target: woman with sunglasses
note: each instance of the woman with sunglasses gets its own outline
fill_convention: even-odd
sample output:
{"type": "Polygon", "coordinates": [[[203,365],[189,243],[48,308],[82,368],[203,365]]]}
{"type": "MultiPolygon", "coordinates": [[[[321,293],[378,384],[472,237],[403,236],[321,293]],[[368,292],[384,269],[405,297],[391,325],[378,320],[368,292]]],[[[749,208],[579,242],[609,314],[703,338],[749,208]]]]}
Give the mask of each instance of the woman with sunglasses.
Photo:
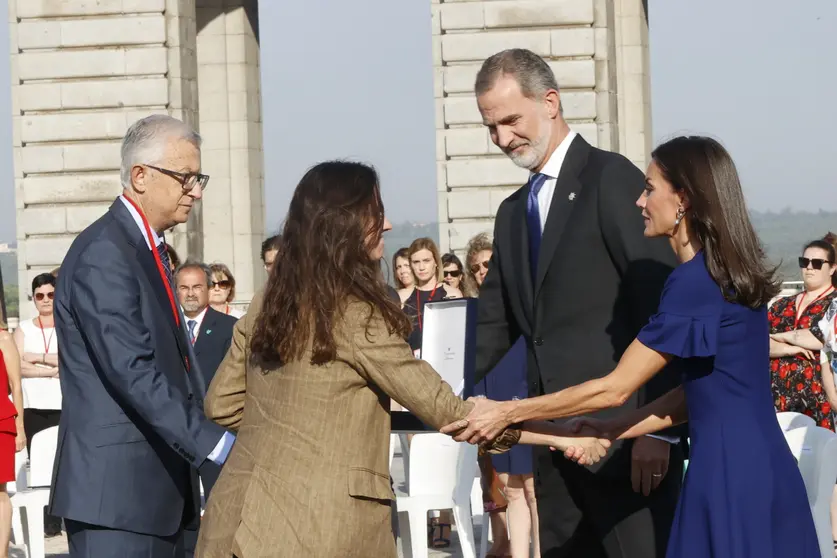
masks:
{"type": "MultiPolygon", "coordinates": [[[[41,273],[32,280],[32,298],[38,313],[34,319],[21,321],[13,336],[20,358],[24,409],[23,420],[28,449],[34,434],[59,424],[62,402],[58,363],[58,345],[54,322],[53,307],[56,279],[52,273],[41,273]]],[[[44,514],[44,531],[47,538],[61,534],[61,519],[44,514]]]]}
{"type": "Polygon", "coordinates": [[[835,262],[835,246],[822,239],[807,243],[799,262],[805,290],[797,295],[779,298],[771,304],[768,314],[770,330],[771,383],[776,411],[803,413],[814,418],[819,426],[834,430],[833,410],[837,404],[837,391],[834,387],[834,379],[829,375],[823,376],[820,361],[820,351],[823,346],[823,334],[819,324],[837,294],[837,278],[835,262]]]}
{"type": "Polygon", "coordinates": [[[453,253],[443,254],[441,259],[443,271],[443,280],[445,284],[452,288],[457,289],[466,297],[470,297],[474,296],[470,287],[468,280],[463,271],[463,266],[461,260],[453,253]]]}
{"type": "Polygon", "coordinates": [[[217,311],[238,318],[243,316],[244,312],[229,306],[235,297],[235,279],[229,268],[224,263],[214,263],[209,266],[212,272],[212,284],[209,294],[209,302],[211,307],[217,311]]]}

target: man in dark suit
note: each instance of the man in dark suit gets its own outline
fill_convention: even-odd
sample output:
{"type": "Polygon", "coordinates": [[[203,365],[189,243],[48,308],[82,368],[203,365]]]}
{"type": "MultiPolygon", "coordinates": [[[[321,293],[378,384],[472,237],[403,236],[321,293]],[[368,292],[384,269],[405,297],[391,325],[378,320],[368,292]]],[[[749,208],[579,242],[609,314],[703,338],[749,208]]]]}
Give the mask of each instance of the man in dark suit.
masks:
{"type": "Polygon", "coordinates": [[[60,350],[61,385],[65,411],[61,416],[50,508],[52,514],[65,518],[71,557],[124,558],[183,556],[182,528],[199,514],[197,480],[192,471],[208,460],[223,464],[235,438],[206,418],[202,411],[203,383],[196,376],[182,315],[175,300],[163,232],[187,220],[193,204],[201,198],[209,177],[200,173],[200,138],[190,127],[172,117],[156,115],[140,120],[129,128],[122,145],[121,179],[124,191],[103,217],[84,230],[73,243],[64,260],[55,300],[55,318],[60,350]]]}
{"type": "MultiPolygon", "coordinates": [[[[236,318],[214,310],[209,305],[209,292],[213,282],[211,269],[204,264],[189,261],[177,268],[174,274],[176,294],[184,315],[187,333],[197,365],[196,372],[202,385],[203,393],[207,391],[210,383],[230,347],[236,318]]],[[[213,462],[205,462],[199,469],[199,475],[204,491],[204,499],[208,500],[212,489],[220,474],[221,467],[213,462]]],[[[187,558],[193,557],[197,542],[200,523],[197,518],[184,527],[184,550],[187,558]]],[[[203,398],[196,402],[203,408],[203,398]]]]}
{"type": "MultiPolygon", "coordinates": [[[[185,324],[198,366],[204,394],[231,345],[236,318],[214,310],[209,305],[209,291],[212,285],[212,270],[203,263],[187,262],[177,269],[174,276],[178,299],[186,319],[185,324]]],[[[221,468],[212,462],[203,465],[200,471],[200,476],[207,500],[211,490],[217,479],[221,468]]],[[[203,408],[203,399],[197,402],[203,408]]]]}
{"type": "MultiPolygon", "coordinates": [[[[664,282],[676,262],[667,243],[644,239],[641,215],[634,205],[644,188],[644,174],[620,155],[593,148],[564,122],[558,85],[549,66],[530,50],[514,49],[499,53],[486,60],[477,76],[475,89],[481,114],[492,139],[517,165],[530,170],[530,181],[502,203],[496,215],[493,254],[479,300],[476,381],[487,375],[520,335],[524,336],[528,350],[529,396],[553,393],[611,372],[625,349],[656,309],[664,282]]],[[[683,462],[681,432],[672,431],[622,444],[616,442],[608,458],[592,469],[581,468],[546,448],[535,448],[535,472],[540,528],[541,557],[547,557],[663,558],[680,488],[683,462]]],[[[675,370],[666,370],[623,405],[631,409],[655,399],[679,383],[675,370]]],[[[505,426],[502,402],[470,417],[472,425],[456,439],[489,436],[486,424],[505,426]]],[[[623,412],[622,408],[601,412],[602,419],[623,412]]]]}

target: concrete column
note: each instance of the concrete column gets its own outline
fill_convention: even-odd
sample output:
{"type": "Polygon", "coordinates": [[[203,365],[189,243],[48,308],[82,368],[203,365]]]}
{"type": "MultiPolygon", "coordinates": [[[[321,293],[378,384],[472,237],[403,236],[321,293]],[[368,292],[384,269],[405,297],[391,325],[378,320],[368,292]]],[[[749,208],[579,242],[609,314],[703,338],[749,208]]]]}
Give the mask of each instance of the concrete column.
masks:
{"type": "MultiPolygon", "coordinates": [[[[571,126],[593,145],[599,145],[602,138],[610,146],[608,125],[600,129],[598,99],[604,87],[597,83],[598,64],[596,30],[602,24],[593,0],[496,0],[468,2],[432,0],[437,135],[438,191],[440,207],[440,241],[442,250],[451,249],[461,254],[468,240],[480,231],[492,232],[497,208],[507,196],[527,180],[528,172],[515,166],[490,140],[486,129],[482,126],[473,91],[474,77],[485,58],[503,49],[516,47],[527,48],[544,57],[552,67],[561,88],[565,117],[571,126]]],[[[608,111],[601,123],[608,124],[613,117],[608,111]]]]}
{"type": "MultiPolygon", "coordinates": [[[[34,275],[58,266],[76,234],[101,215],[121,189],[119,178],[119,146],[126,129],[136,120],[153,113],[168,113],[194,123],[197,109],[195,78],[197,74],[194,52],[194,0],[149,0],[127,2],[120,0],[62,0],[9,0],[14,162],[19,252],[19,280],[23,294],[34,275]]],[[[200,237],[194,234],[194,221],[170,237],[180,252],[200,252],[200,237]]],[[[21,303],[23,318],[35,312],[31,304],[21,303]]]]}
{"type": "Polygon", "coordinates": [[[650,84],[650,64],[647,19],[643,0],[611,0],[614,10],[614,29],[616,70],[618,85],[619,143],[621,152],[644,171],[647,165],[652,145],[651,99],[650,84]]]}
{"type": "Polygon", "coordinates": [[[259,258],[259,249],[264,233],[264,200],[258,29],[253,27],[257,19],[257,0],[197,0],[198,35],[197,44],[201,132],[204,138],[203,167],[211,177],[207,194],[202,202],[204,257],[205,262],[223,262],[229,266],[237,281],[237,302],[249,303],[256,287],[266,279],[259,258]]]}

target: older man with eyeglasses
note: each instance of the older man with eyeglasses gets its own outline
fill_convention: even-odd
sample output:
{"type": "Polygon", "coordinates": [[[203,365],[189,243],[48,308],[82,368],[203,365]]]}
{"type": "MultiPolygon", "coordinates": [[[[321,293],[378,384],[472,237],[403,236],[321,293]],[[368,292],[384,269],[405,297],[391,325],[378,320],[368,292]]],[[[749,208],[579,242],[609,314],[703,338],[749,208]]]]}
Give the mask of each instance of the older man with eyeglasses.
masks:
{"type": "Polygon", "coordinates": [[[121,145],[121,178],[123,192],[106,214],[78,235],[63,262],[55,300],[55,318],[60,350],[61,385],[66,411],[61,417],[50,512],[65,519],[71,557],[124,558],[156,556],[183,557],[183,528],[199,515],[199,494],[195,469],[208,462],[223,464],[235,437],[206,418],[199,404],[205,392],[176,296],[163,232],[187,220],[195,203],[201,199],[210,177],[201,173],[200,136],[182,121],[156,114],[132,124],[121,145]]]}

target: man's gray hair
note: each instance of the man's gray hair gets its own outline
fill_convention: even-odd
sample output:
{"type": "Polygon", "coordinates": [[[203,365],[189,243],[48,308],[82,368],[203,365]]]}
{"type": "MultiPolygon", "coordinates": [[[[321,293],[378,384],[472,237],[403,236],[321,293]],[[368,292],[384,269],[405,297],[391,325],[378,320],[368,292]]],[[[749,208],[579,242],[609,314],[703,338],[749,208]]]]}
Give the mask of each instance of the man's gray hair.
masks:
{"type": "Polygon", "coordinates": [[[524,96],[531,99],[540,98],[550,89],[558,90],[559,86],[551,68],[542,58],[530,50],[522,49],[509,49],[497,53],[485,60],[476,77],[474,89],[477,98],[491,89],[498,79],[504,76],[511,76],[515,78],[524,96]]]}
{"type": "Polygon", "coordinates": [[[189,269],[200,270],[204,272],[206,276],[207,286],[210,290],[212,287],[213,277],[213,273],[209,266],[202,262],[187,260],[186,262],[177,267],[174,273],[175,284],[177,284],[177,278],[180,272],[189,269]]]}
{"type": "Polygon", "coordinates": [[[188,125],[177,119],[167,115],[151,115],[136,122],[129,128],[123,140],[121,148],[121,166],[120,177],[123,188],[131,188],[131,171],[134,166],[140,164],[157,164],[163,159],[168,140],[185,139],[200,148],[202,140],[199,134],[188,125]]]}

